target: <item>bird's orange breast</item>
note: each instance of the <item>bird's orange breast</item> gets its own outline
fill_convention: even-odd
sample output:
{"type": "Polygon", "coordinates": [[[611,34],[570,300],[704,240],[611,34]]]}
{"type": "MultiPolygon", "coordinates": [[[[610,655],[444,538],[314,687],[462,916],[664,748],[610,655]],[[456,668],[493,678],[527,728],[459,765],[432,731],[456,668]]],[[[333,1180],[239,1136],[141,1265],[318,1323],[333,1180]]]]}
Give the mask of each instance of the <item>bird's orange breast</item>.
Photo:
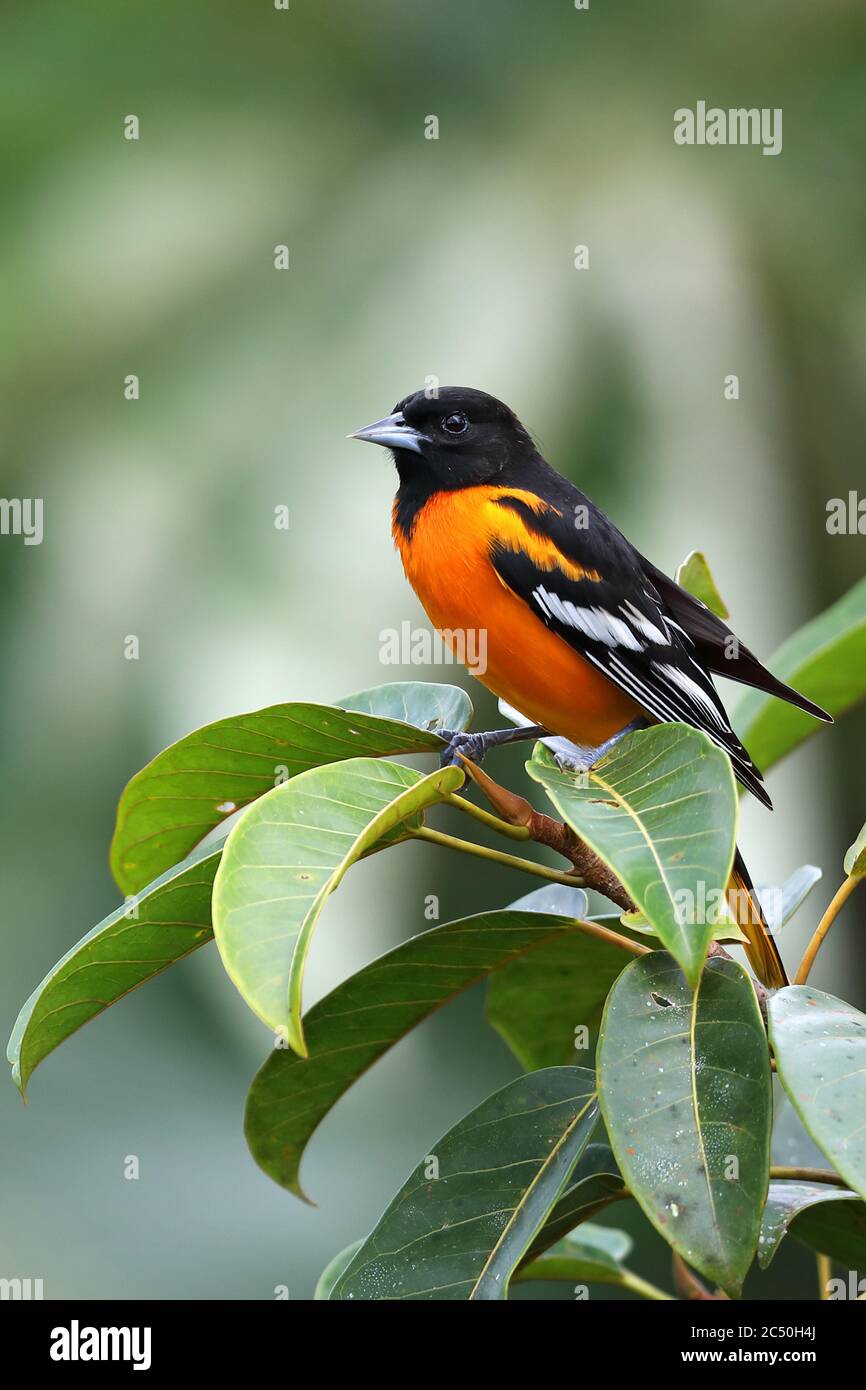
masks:
{"type": "Polygon", "coordinates": [[[497,499],[514,496],[540,514],[550,506],[539,497],[523,490],[482,486],[435,494],[418,510],[410,538],[394,523],[394,536],[407,577],[435,627],[456,654],[471,653],[477,665],[471,671],[488,688],[535,722],[582,745],[597,745],[622,728],[639,713],[641,708],[543,623],[523,601],[506,586],[491,562],[492,544],[530,551],[533,561],[543,569],[562,572],[570,578],[599,578],[594,571],[580,568],[561,555],[552,540],[529,531],[515,510],[497,505],[497,499]]]}

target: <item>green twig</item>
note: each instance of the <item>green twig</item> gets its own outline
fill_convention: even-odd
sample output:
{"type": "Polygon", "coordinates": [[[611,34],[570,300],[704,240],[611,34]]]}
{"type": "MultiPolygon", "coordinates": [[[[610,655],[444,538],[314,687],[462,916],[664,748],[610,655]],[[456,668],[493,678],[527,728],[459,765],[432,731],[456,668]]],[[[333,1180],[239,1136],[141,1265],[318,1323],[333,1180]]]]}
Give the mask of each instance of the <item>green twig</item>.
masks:
{"type": "Polygon", "coordinates": [[[845,1179],[833,1170],[826,1170],[817,1168],[780,1166],[773,1165],[770,1169],[770,1177],[774,1179],[785,1180],[815,1182],[845,1188],[849,1186],[845,1179]]]}
{"type": "Polygon", "coordinates": [[[656,1301],[676,1301],[675,1297],[663,1291],[629,1270],[622,1269],[622,1286],[646,1299],[656,1301]]]}
{"type": "MultiPolygon", "coordinates": [[[[449,848],[532,874],[543,879],[571,887],[581,887],[581,879],[515,856],[449,835],[424,826],[410,832],[413,838],[449,848]]],[[[574,917],[574,924],[580,931],[637,956],[649,953],[651,948],[627,938],[598,923],[574,917]]]]}
{"type": "Polygon", "coordinates": [[[531,839],[531,832],[527,826],[510,824],[503,819],[477,806],[463,797],[453,793],[446,798],[446,804],[451,805],[485,825],[503,835],[516,840],[526,841],[531,839]]]}
{"type": "Polygon", "coordinates": [[[512,1282],[549,1281],[566,1282],[576,1285],[591,1283],[610,1284],[625,1288],[644,1298],[656,1301],[676,1301],[673,1297],[627,1269],[611,1270],[608,1277],[602,1277],[600,1272],[596,1277],[588,1276],[585,1263],[578,1257],[572,1258],[566,1255],[544,1256],[524,1266],[514,1277],[512,1282]]]}
{"type": "Polygon", "coordinates": [[[830,1257],[824,1254],[818,1253],[816,1258],[820,1300],[824,1301],[829,1299],[829,1286],[832,1275],[832,1263],[830,1257]]]}
{"type": "Polygon", "coordinates": [[[794,981],[798,985],[805,984],[819,950],[835,919],[844,904],[861,880],[859,875],[849,875],[837,891],[822,918],[804,953],[794,981]]]}
{"type": "Polygon", "coordinates": [[[461,839],[457,837],[424,826],[412,832],[413,837],[466,853],[530,873],[545,880],[573,887],[582,887],[582,880],[571,874],[567,874],[504,852],[461,839]]]}

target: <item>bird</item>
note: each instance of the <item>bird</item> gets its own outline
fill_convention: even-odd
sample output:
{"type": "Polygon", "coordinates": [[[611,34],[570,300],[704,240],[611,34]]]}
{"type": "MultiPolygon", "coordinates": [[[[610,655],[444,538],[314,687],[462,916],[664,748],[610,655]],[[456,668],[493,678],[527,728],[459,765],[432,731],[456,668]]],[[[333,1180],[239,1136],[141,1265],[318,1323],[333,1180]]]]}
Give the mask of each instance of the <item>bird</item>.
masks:
{"type": "MultiPolygon", "coordinates": [[[[407,395],[388,415],[348,436],[391,450],[399,481],[392,512],[392,534],[407,578],[435,628],[450,637],[468,631],[485,633],[485,662],[473,673],[503,702],[529,721],[524,727],[478,733],[449,733],[446,760],[464,756],[479,761],[494,746],[527,737],[554,735],[578,746],[590,767],[629,730],[678,721],[701,731],[729,756],[735,776],[765,807],[773,808],[760,772],[736,734],[712,678],[719,674],[778,697],[822,721],[833,722],[828,712],[776,678],[718,616],[640,553],[594,503],[540,454],[529,432],[506,403],[478,389],[442,386],[407,395]]],[[[775,989],[788,983],[784,965],[760,907],[745,861],[737,848],[731,875],[738,905],[744,891],[749,910],[736,912],[747,941],[747,955],[762,984],[775,989]]]]}

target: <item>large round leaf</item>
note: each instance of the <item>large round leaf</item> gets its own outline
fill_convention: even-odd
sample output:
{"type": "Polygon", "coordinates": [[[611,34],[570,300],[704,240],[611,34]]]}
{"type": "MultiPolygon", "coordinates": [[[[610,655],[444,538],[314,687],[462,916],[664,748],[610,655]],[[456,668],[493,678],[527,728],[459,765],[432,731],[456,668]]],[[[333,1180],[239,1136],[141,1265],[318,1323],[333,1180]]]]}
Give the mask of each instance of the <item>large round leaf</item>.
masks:
{"type": "MultiPolygon", "coordinates": [[[[486,1016],[527,1071],[589,1059],[586,1051],[578,1059],[576,1047],[584,1035],[575,1031],[585,1027],[590,1035],[596,1030],[609,988],[631,957],[620,947],[581,933],[561,933],[548,939],[538,950],[519,956],[490,978],[486,994],[486,1016]]],[[[552,884],[517,901],[513,906],[538,911],[566,910],[565,904],[571,902],[576,915],[586,914],[586,897],[581,890],[552,884]]],[[[615,919],[608,925],[619,932],[619,922],[615,919]]]]}
{"type": "Polygon", "coordinates": [[[805,985],[785,987],[771,997],[768,1004],[770,1037],[775,1054],[779,1077],[809,1134],[852,1189],[866,1197],[866,1016],[838,998],[805,985]]]}
{"type": "MultiPolygon", "coordinates": [[[[609,987],[629,959],[621,947],[586,935],[570,949],[573,932],[555,937],[538,949],[507,964],[489,979],[486,996],[486,1016],[526,1070],[590,1060],[591,1050],[576,1056],[576,1046],[583,1043],[583,1033],[575,1030],[586,1027],[592,1040],[609,987]]],[[[550,884],[524,895],[509,905],[511,909],[586,917],[589,903],[584,890],[558,884],[550,884]]],[[[616,916],[603,923],[621,939],[627,935],[616,916]]]]}
{"type": "MultiPolygon", "coordinates": [[[[461,731],[467,729],[473,717],[473,708],[470,698],[462,688],[431,682],[414,681],[388,683],[357,692],[334,702],[336,706],[349,712],[359,712],[390,724],[408,725],[417,730],[431,733],[436,739],[434,751],[440,751],[442,742],[440,735],[442,731],[461,731]]],[[[398,736],[403,737],[403,731],[398,727],[398,736]]]]}
{"type": "Polygon", "coordinates": [[[316,767],[267,793],[247,809],[228,836],[214,886],[213,903],[214,931],[225,969],[252,1010],[275,1031],[281,1031],[294,1051],[307,1055],[301,1019],[303,972],[312,934],[325,903],[351,865],[375,848],[400,841],[421,825],[425,808],[440,802],[464,782],[463,773],[456,767],[441,768],[427,777],[395,763],[357,757],[333,766],[316,767]]]}
{"type": "Polygon", "coordinates": [[[612,988],[602,1021],[597,1057],[600,1098],[608,1135],[626,1183],[656,1229],[689,1264],[735,1297],[756,1251],[769,1174],[771,1118],[771,1076],[766,1036],[753,987],[745,971],[729,959],[711,958],[693,995],[680,969],[667,953],[657,952],[630,964],[612,988]]]}
{"type": "Polygon", "coordinates": [[[216,825],[278,784],[308,769],[357,756],[387,756],[440,751],[443,745],[437,729],[463,730],[472,718],[472,706],[464,692],[452,686],[413,682],[392,684],[361,692],[333,705],[293,702],[227,718],[198,729],[163,751],[128,783],[121,797],[111,849],[111,870],[123,892],[133,894],[187,854],[216,825]]]}
{"type": "Polygon", "coordinates": [[[470,1300],[506,1298],[510,1277],[553,1207],[587,1143],[597,1118],[593,1073],[581,1068],[552,1068],[521,1077],[486,1100],[437,1142],[405,1183],[331,1292],[332,1299],[470,1300]]]}
{"type": "Polygon", "coordinates": [[[737,818],[737,797],[730,759],[703,734],[682,725],[664,725],[627,736],[587,772],[575,773],[561,769],[549,751],[538,744],[526,769],[544,788],[558,811],[584,841],[610,866],[681,966],[691,984],[696,984],[712,933],[717,908],[723,904],[734,855],[737,818]]]}
{"type": "MultiPolygon", "coordinates": [[[[307,1142],[328,1111],[360,1076],[409,1031],[441,1005],[492,972],[525,955],[535,954],[551,941],[580,930],[574,918],[531,911],[505,910],[482,914],[441,925],[404,942],[338,986],[303,1018],[309,1056],[306,1060],[285,1049],[275,1049],[253,1080],[247,1101],[245,1131],[253,1157],[276,1182],[303,1197],[298,1171],[307,1142]]],[[[593,948],[604,954],[611,949],[594,937],[587,937],[590,960],[593,948]]],[[[619,950],[621,961],[629,959],[619,950]]]]}
{"type": "Polygon", "coordinates": [[[81,1026],[135,988],[211,939],[211,889],[222,849],[222,843],[206,846],[167,872],[137,896],[118,907],[82,938],[53,968],[29,998],[18,1016],[7,1050],[14,1080],[24,1094],[30,1076],[39,1062],[81,1026]]]}

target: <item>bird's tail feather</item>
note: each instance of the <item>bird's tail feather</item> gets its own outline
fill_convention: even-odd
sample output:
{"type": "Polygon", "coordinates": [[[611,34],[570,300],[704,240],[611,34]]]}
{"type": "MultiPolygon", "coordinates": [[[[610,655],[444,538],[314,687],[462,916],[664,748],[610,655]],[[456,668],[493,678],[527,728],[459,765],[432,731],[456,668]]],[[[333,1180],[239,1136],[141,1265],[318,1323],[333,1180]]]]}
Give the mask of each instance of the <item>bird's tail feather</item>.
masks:
{"type": "Polygon", "coordinates": [[[719,658],[715,653],[708,661],[709,668],[713,672],[771,695],[788,703],[821,721],[833,723],[833,718],[827,711],[804,695],[776,677],[747,649],[741,647],[739,657],[734,659],[719,658]]]}
{"type": "Polygon", "coordinates": [[[743,857],[737,848],[729,886],[729,899],[738,925],[749,940],[745,948],[747,957],[759,980],[768,988],[781,988],[789,983],[780,954],[769,929],[743,857]]]}

